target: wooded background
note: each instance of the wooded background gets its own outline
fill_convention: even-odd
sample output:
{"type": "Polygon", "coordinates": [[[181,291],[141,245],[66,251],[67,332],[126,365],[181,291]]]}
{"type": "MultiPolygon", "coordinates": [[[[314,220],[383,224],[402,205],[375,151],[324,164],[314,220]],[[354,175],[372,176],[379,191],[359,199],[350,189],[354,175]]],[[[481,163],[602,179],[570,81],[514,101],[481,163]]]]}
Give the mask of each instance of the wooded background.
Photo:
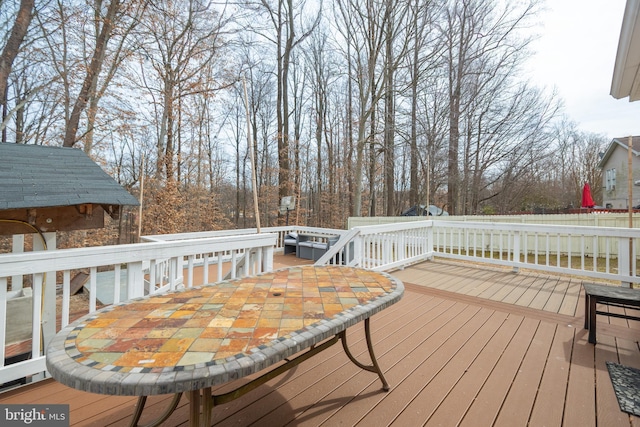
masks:
{"type": "Polygon", "coordinates": [[[607,141],[604,136],[585,132],[563,114],[562,101],[550,88],[537,87],[523,77],[542,3],[538,1],[454,0],[254,0],[231,2],[147,0],[32,0],[0,1],[2,142],[80,147],[136,197],[144,175],[143,234],[252,227],[255,223],[247,132],[253,141],[261,225],[284,224],[285,216],[277,212],[282,196],[297,196],[297,208],[288,215],[291,224],[344,228],[348,216],[397,215],[414,204],[436,204],[452,214],[488,214],[579,207],[582,184],[590,182],[596,203],[601,203],[601,172],[596,165],[607,141]],[[243,81],[247,88],[249,106],[245,106],[243,81]]]}

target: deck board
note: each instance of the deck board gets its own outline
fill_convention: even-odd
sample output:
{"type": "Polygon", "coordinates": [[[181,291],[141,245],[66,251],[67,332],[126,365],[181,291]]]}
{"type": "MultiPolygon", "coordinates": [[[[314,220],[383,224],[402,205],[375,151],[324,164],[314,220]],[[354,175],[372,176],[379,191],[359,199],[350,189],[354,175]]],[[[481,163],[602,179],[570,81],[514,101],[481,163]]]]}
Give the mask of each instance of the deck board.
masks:
{"type": "Polygon", "coordinates": [[[616,341],[612,336],[603,335],[599,340],[599,342],[595,349],[596,386],[597,388],[596,399],[596,405],[599,410],[597,416],[597,425],[612,426],[629,426],[629,417],[624,413],[620,411],[606,366],[606,361],[610,361],[617,360],[616,349],[616,341]]]}
{"type": "Polygon", "coordinates": [[[562,302],[565,298],[567,291],[569,288],[570,282],[565,280],[559,280],[559,278],[556,278],[555,284],[554,288],[545,305],[541,309],[548,311],[555,312],[559,312],[562,305],[562,302]]]}
{"type": "Polygon", "coordinates": [[[539,279],[538,275],[535,273],[528,272],[530,273],[523,273],[526,275],[524,280],[523,280],[508,293],[501,301],[508,304],[516,304],[525,294],[529,292],[530,287],[536,283],[539,279]]]}
{"type": "Polygon", "coordinates": [[[558,426],[562,425],[562,416],[566,405],[558,405],[557,402],[564,402],[566,395],[566,387],[570,365],[570,361],[567,357],[570,353],[570,348],[573,342],[574,330],[569,328],[557,326],[555,331],[554,338],[551,344],[542,376],[541,382],[538,387],[538,392],[533,407],[529,423],[532,425],[541,425],[558,426]]]}
{"type": "MultiPolygon", "coordinates": [[[[395,397],[392,403],[402,405],[408,398],[403,394],[407,392],[414,393],[411,387],[404,387],[408,380],[421,381],[415,368],[429,356],[424,351],[430,351],[432,347],[429,338],[460,314],[465,306],[448,301],[443,301],[428,311],[428,316],[416,319],[404,327],[410,332],[388,352],[380,357],[380,366],[392,366],[385,370],[385,375],[392,386],[395,397]]],[[[394,417],[397,413],[392,406],[380,405],[381,401],[386,397],[386,393],[379,393],[379,384],[370,384],[364,392],[373,394],[366,402],[359,400],[354,405],[356,410],[343,411],[333,414],[327,425],[356,425],[359,421],[364,425],[372,425],[369,419],[379,421],[380,417],[385,418],[394,417]],[[378,415],[381,411],[383,415],[378,415]]]]}
{"type": "MultiPolygon", "coordinates": [[[[423,263],[392,273],[405,282],[407,294],[400,302],[373,317],[371,323],[377,358],[392,389],[384,393],[377,375],[359,369],[351,363],[339,344],[235,401],[214,408],[213,420],[217,426],[259,425],[324,426],[489,425],[640,426],[640,418],[620,412],[606,367],[607,360],[640,368],[640,323],[601,316],[598,320],[598,343],[595,347],[587,342],[587,332],[583,328],[584,302],[580,279],[522,271],[516,274],[509,270],[438,261],[423,263]]],[[[1,404],[66,403],[70,405],[72,426],[123,426],[128,424],[137,398],[104,396],[76,391],[49,379],[0,394],[1,404]]],[[[367,361],[362,324],[348,331],[349,344],[357,358],[367,361]]],[[[170,427],[188,425],[188,400],[183,397],[177,410],[163,425],[170,427]]],[[[170,395],[149,398],[143,422],[148,421],[170,401],[170,395]]]]}
{"type": "MultiPolygon", "coordinates": [[[[464,369],[459,379],[429,420],[433,425],[442,425],[448,422],[459,424],[465,416],[493,369],[497,364],[506,348],[521,324],[523,317],[503,315],[493,319],[498,322],[495,329],[487,330],[488,335],[485,339],[479,353],[469,366],[464,369]]],[[[482,337],[476,333],[475,337],[482,337]]]]}
{"type": "Polygon", "coordinates": [[[564,420],[568,425],[577,425],[588,427],[596,425],[596,418],[594,372],[594,346],[587,342],[587,332],[583,329],[576,331],[574,344],[572,349],[571,366],[569,374],[569,381],[567,391],[564,420]]]}
{"type": "Polygon", "coordinates": [[[460,425],[476,426],[481,425],[493,425],[499,414],[505,399],[511,388],[529,344],[535,335],[539,322],[531,319],[522,318],[520,325],[497,362],[494,366],[489,366],[492,370],[487,377],[481,388],[472,402],[470,407],[460,425]],[[498,372],[500,375],[491,375],[498,372]]]}

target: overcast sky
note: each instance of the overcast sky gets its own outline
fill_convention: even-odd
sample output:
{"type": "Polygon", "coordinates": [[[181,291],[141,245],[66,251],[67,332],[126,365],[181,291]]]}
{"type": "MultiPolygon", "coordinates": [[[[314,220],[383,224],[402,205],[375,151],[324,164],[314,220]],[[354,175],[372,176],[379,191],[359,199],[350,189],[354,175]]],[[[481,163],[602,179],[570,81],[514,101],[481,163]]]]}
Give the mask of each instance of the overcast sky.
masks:
{"type": "Polygon", "coordinates": [[[611,84],[621,25],[626,1],[622,0],[547,0],[545,13],[540,16],[541,26],[541,36],[533,46],[537,53],[531,59],[529,68],[532,78],[537,84],[551,89],[555,87],[564,101],[566,115],[572,120],[578,123],[581,130],[602,134],[610,138],[632,135],[640,135],[640,101],[629,103],[628,98],[617,100],[610,95],[611,84]]]}

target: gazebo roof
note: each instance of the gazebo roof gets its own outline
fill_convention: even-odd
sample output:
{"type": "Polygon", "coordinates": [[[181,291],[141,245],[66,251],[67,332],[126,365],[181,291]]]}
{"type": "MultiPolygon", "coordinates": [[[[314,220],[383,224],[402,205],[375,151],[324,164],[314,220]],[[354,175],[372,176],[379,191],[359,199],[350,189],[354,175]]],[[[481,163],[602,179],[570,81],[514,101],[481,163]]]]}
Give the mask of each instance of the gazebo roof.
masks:
{"type": "Polygon", "coordinates": [[[88,204],[111,205],[139,205],[139,201],[121,186],[81,150],[77,149],[24,144],[0,143],[0,210],[69,206],[88,204]]]}

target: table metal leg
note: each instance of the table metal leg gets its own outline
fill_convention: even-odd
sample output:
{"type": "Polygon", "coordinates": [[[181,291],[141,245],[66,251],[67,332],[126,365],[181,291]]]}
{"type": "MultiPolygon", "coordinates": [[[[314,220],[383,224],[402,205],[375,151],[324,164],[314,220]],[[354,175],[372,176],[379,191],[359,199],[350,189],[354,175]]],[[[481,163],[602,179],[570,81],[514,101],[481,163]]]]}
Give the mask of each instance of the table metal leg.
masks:
{"type": "MultiPolygon", "coordinates": [[[[365,323],[365,336],[368,350],[372,365],[366,365],[358,361],[349,350],[345,331],[341,332],[332,338],[316,346],[312,346],[308,351],[293,359],[289,360],[285,363],[236,389],[220,395],[213,395],[210,387],[199,390],[193,390],[188,393],[189,402],[189,427],[211,426],[212,410],[215,405],[232,401],[310,358],[332,346],[339,340],[342,342],[343,348],[348,357],[355,365],[364,370],[378,374],[383,386],[383,390],[388,391],[390,388],[377,361],[374,351],[371,336],[370,319],[366,318],[365,323]]],[[[171,404],[162,416],[152,423],[145,427],[155,427],[165,421],[175,410],[181,397],[181,393],[175,395],[171,404]]],[[[140,397],[131,426],[138,427],[138,423],[146,402],[146,397],[140,397]]]]}
{"type": "Polygon", "coordinates": [[[383,390],[387,392],[390,388],[380,368],[374,353],[370,330],[370,320],[368,317],[365,321],[365,333],[368,350],[372,363],[371,365],[365,365],[354,358],[349,349],[346,338],[346,331],[341,332],[341,338],[344,350],[351,361],[357,366],[364,370],[377,373],[383,385],[383,390]]]}
{"type": "Polygon", "coordinates": [[[207,427],[211,426],[212,410],[214,406],[214,401],[211,390],[211,387],[207,387],[202,390],[202,425],[207,427]]]}
{"type": "Polygon", "coordinates": [[[584,329],[589,329],[589,325],[590,315],[589,317],[590,304],[589,299],[590,301],[590,296],[589,294],[585,292],[585,314],[584,329]]]}
{"type": "Polygon", "coordinates": [[[207,427],[211,425],[212,411],[214,405],[214,401],[211,390],[211,387],[206,387],[200,390],[193,390],[189,392],[189,426],[192,427],[206,426],[207,427]]]}
{"type": "Polygon", "coordinates": [[[189,422],[190,427],[200,427],[200,396],[201,390],[193,390],[189,392],[189,402],[190,400],[189,409],[189,416],[190,424],[189,422]]]}
{"type": "Polygon", "coordinates": [[[147,396],[143,396],[139,397],[137,405],[130,424],[131,427],[156,427],[163,423],[170,415],[174,412],[178,405],[182,395],[182,393],[176,393],[171,402],[165,411],[155,420],[149,423],[142,426],[138,424],[145,406],[147,398],[147,396]]]}
{"type": "Polygon", "coordinates": [[[588,342],[596,345],[596,315],[597,299],[594,295],[589,298],[589,328],[588,342]]]}

